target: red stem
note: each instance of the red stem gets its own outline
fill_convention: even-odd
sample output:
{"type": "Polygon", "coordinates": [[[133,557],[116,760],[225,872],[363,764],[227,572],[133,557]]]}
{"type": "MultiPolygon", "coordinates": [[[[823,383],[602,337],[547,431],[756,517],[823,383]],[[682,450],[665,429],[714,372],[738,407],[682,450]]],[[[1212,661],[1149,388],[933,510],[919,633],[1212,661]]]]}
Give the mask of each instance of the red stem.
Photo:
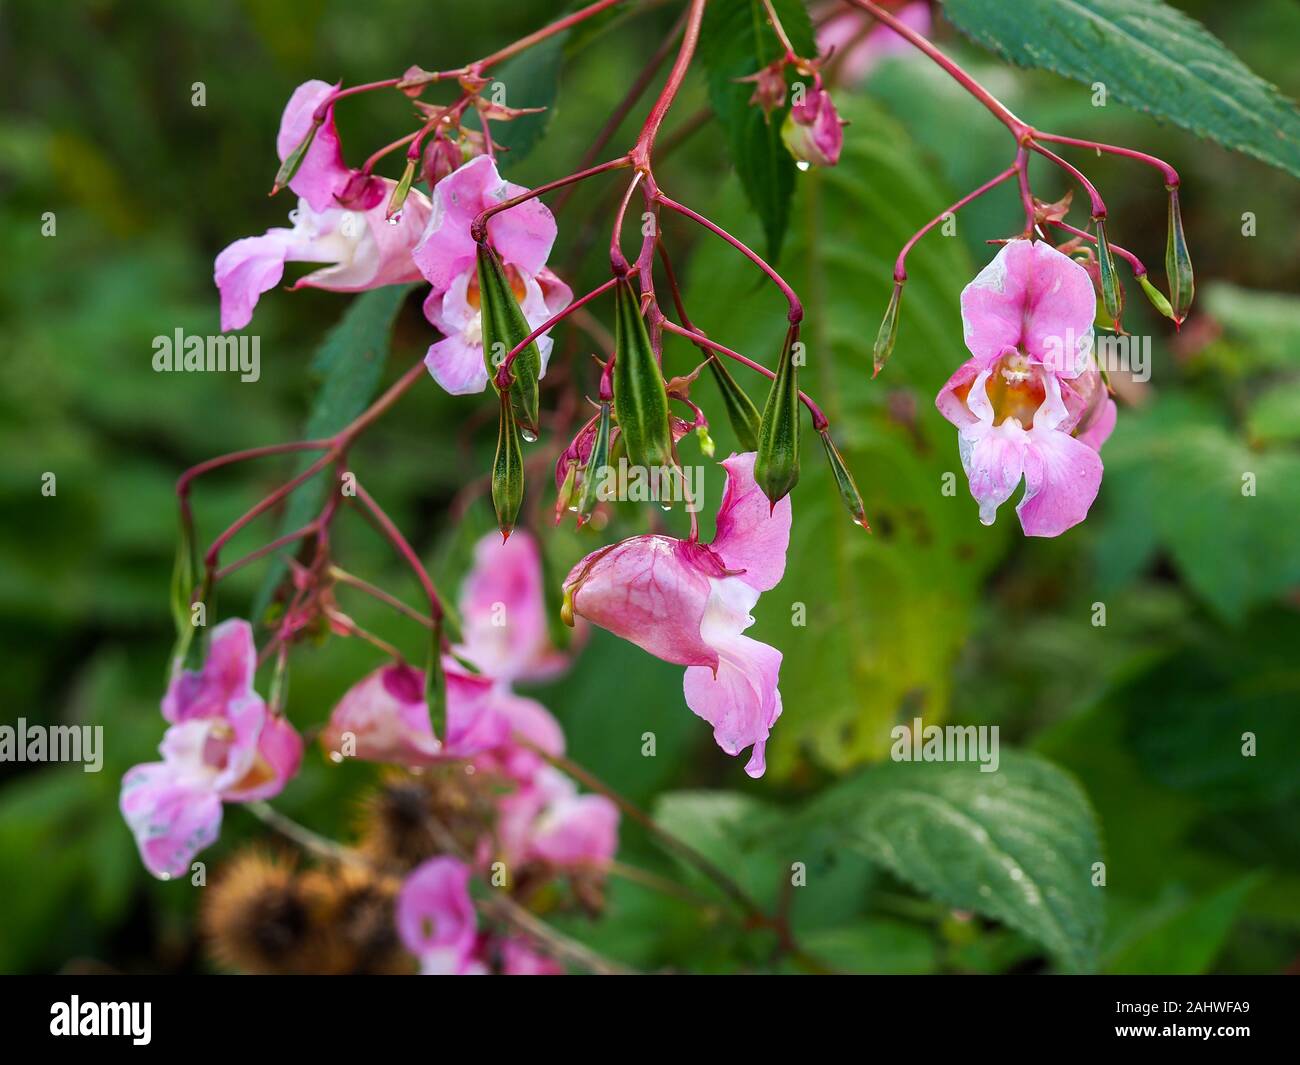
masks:
{"type": "Polygon", "coordinates": [[[622,156],[544,184],[485,209],[474,219],[470,230],[472,239],[481,244],[486,240],[486,229],[489,219],[494,215],[541,196],[549,192],[610,170],[625,167],[631,164],[628,156],[622,156]]]}
{"type": "Polygon", "coordinates": [[[1090,140],[1040,132],[1035,132],[1037,139],[1105,152],[1134,160],[1159,170],[1162,174],[1166,187],[1172,186],[1176,188],[1180,185],[1180,178],[1176,169],[1157,157],[1132,149],[1098,142],[1090,140]]]}
{"type": "Polygon", "coordinates": [[[946,210],[927,223],[908,240],[898,255],[893,274],[895,282],[902,282],[906,280],[905,259],[918,240],[937,224],[986,192],[1007,180],[1019,171],[1018,165],[1013,165],[957,201],[946,210]]]}
{"type": "MultiPolygon", "coordinates": [[[[1141,277],[1147,274],[1147,268],[1136,255],[1112,242],[1109,247],[1113,253],[1128,262],[1132,269],[1135,278],[1141,277]]],[[[1097,240],[1096,236],[1062,221],[1051,220],[1048,224],[1085,239],[1095,244],[1097,240]]]]}
{"type": "Polygon", "coordinates": [[[357,498],[369,511],[384,534],[417,577],[429,601],[431,614],[435,621],[442,619],[444,613],[440,598],[428,573],[414,550],[398,528],[363,487],[357,482],[356,487],[357,498]]]}
{"type": "Polygon", "coordinates": [[[1098,191],[1081,171],[1067,161],[1041,145],[1030,141],[1025,145],[1028,149],[1040,154],[1071,175],[1075,180],[1081,184],[1089,196],[1092,216],[1094,220],[1104,220],[1107,215],[1106,206],[1098,191]]]}
{"type": "Polygon", "coordinates": [[[612,288],[617,284],[619,278],[612,278],[568,305],[531,332],[520,342],[508,352],[497,372],[497,383],[499,388],[508,389],[511,383],[509,373],[514,360],[522,350],[565,318],[612,288]]]}
{"type": "Polygon", "coordinates": [[[649,169],[655,138],[677,95],[688,70],[698,42],[706,0],[692,0],[681,45],[666,83],[648,116],[631,154],[638,168],[649,169]]]}

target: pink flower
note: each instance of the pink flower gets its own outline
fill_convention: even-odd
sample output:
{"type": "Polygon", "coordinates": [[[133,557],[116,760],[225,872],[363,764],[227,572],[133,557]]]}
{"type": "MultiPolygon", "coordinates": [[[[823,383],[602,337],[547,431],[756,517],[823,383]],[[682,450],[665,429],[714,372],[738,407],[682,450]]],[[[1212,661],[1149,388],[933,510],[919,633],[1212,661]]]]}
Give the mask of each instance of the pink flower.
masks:
{"type": "Polygon", "coordinates": [[[707,546],[662,535],[639,535],[589,554],[567,576],[564,589],[571,610],[662,659],[686,666],[683,691],[690,710],[713,725],[715,742],[732,756],[753,745],[746,772],[756,778],[765,772],[765,746],[772,726],[782,712],[778,678],[782,655],[778,650],[742,635],[754,620],[749,614],[761,592],[773,588],[783,576],[791,522],[791,508],[788,496],[773,508],[753,480],[754,453],[733,455],[722,463],[728,476],[713,542],[707,546]]]}
{"type": "MultiPolygon", "coordinates": [[[[261,294],[280,283],[286,262],[295,261],[330,264],[298,280],[292,287],[313,287],[346,293],[419,280],[420,274],[410,256],[432,210],[427,196],[412,189],[399,216],[390,224],[385,218],[386,206],[395,182],[350,170],[344,165],[331,107],[289,186],[301,199],[289,216],[294,228],[273,227],[263,235],[236,240],[217,256],[213,278],[220,292],[222,329],[226,331],[247,327],[261,294]]],[[[300,142],[310,128],[313,111],[334,87],[319,81],[309,81],[298,88],[284,111],[277,145],[282,161],[300,142]]]]}
{"type": "Polygon", "coordinates": [[[1016,509],[1026,536],[1056,536],[1083,520],[1098,492],[1103,468],[1098,451],[1113,428],[1117,411],[1101,382],[1092,351],[1092,326],[1097,303],[1086,269],[1045,242],[1010,241],[964,290],[961,299],[966,344],[973,356],[948,380],[935,401],[939,411],[958,428],[961,459],[984,524],[993,523],[998,508],[1024,479],[1026,491],[1016,509]]]}
{"type": "Polygon", "coordinates": [[[510,937],[501,942],[502,974],[510,976],[553,975],[564,975],[564,968],[553,959],[537,952],[528,940],[517,937],[510,937]]]}
{"type": "Polygon", "coordinates": [[[823,89],[819,76],[812,87],[806,87],[801,101],[792,104],[781,131],[782,138],[787,148],[799,163],[819,166],[834,166],[838,161],[843,143],[843,127],[829,92],[823,89]]]}
{"type": "Polygon", "coordinates": [[[619,812],[614,803],[603,795],[579,794],[573,780],[551,766],[542,766],[530,781],[499,801],[498,837],[503,857],[510,865],[538,861],[557,868],[603,867],[616,853],[619,812]]]}
{"type": "MultiPolygon", "coordinates": [[[[413,253],[416,266],[433,287],[423,306],[427,318],[445,337],[429,347],[425,362],[432,376],[450,394],[481,392],[489,381],[484,357],[477,280],[476,245],[471,233],[472,221],[485,209],[528,190],[501,179],[490,156],[478,156],[457,169],[434,188],[431,214],[413,253]]],[[[530,200],[490,218],[486,234],[505,267],[524,315],[532,328],[540,325],[572,301],[572,291],[545,266],[557,233],[554,215],[538,200],[530,200]]],[[[537,339],[544,374],[552,343],[548,335],[537,339]]]]}
{"type": "MultiPolygon", "coordinates": [[[[892,54],[915,52],[914,46],[886,25],[877,23],[864,33],[869,17],[857,10],[835,6],[834,13],[819,25],[817,35],[818,52],[824,56],[833,50],[837,57],[837,77],[850,84],[861,82],[882,57],[892,54]]],[[[932,22],[929,3],[913,1],[895,12],[896,17],[907,26],[923,35],[929,35],[932,22]]]]}
{"type": "Polygon", "coordinates": [[[546,680],[566,668],[569,657],[555,649],[550,639],[545,612],[541,558],[538,542],[525,530],[518,530],[504,543],[496,532],[485,535],[475,546],[473,566],[461,589],[459,604],[464,642],[456,648],[457,653],[484,673],[502,682],[546,680]]]}
{"type": "Polygon", "coordinates": [[[213,631],[209,655],[200,673],[184,671],[174,678],[163,700],[163,716],[171,722],[160,747],[164,761],[134,766],[123,778],[120,806],[124,818],[134,834],[144,863],[152,874],[165,879],[185,874],[194,855],[218,839],[224,802],[246,802],[274,797],[298,770],[302,753],[302,739],[287,721],[271,712],[252,686],[257,657],[250,624],[233,618],[213,631]]]}
{"type": "Polygon", "coordinates": [[[509,722],[492,707],[493,684],[488,678],[467,674],[448,659],[444,660],[447,700],[447,735],[445,743],[434,735],[425,692],[425,673],[404,663],[391,663],[373,671],[347,691],[334,708],[319,740],[323,747],[336,762],[348,757],[413,767],[429,766],[444,760],[464,758],[504,744],[510,733],[509,722]]]}
{"type": "Polygon", "coordinates": [[[420,959],[422,972],[429,975],[483,975],[489,971],[481,956],[476,914],[469,892],[470,871],[466,864],[446,856],[429,859],[414,870],[403,884],[396,901],[396,919],[399,934],[406,949],[420,959]]]}

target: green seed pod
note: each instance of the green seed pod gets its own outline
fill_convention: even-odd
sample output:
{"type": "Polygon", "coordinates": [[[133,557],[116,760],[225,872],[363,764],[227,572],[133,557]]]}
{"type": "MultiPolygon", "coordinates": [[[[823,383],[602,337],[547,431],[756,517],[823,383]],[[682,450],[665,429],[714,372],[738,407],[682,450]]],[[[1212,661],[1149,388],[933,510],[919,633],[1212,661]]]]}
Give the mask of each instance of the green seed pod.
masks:
{"type": "Polygon", "coordinates": [[[1192,265],[1183,230],[1177,186],[1168,187],[1169,195],[1168,230],[1165,265],[1170,292],[1171,316],[1178,326],[1186,318],[1194,298],[1194,278],[1192,265]]]}
{"type": "Polygon", "coordinates": [[[1174,314],[1169,301],[1150,281],[1146,274],[1141,274],[1137,279],[1148,299],[1158,312],[1164,316],[1173,319],[1174,314]]]}
{"type": "Polygon", "coordinates": [[[499,434],[491,481],[491,494],[504,542],[514,528],[524,491],[524,476],[522,446],[511,402],[508,396],[501,396],[499,434]]]}
{"type": "Polygon", "coordinates": [[[182,515],[176,554],[170,588],[170,601],[176,633],[171,659],[174,668],[199,664],[196,660],[195,627],[193,621],[192,604],[200,567],[193,531],[192,523],[186,515],[182,515]]]}
{"type": "Polygon", "coordinates": [[[873,349],[873,378],[879,374],[884,367],[894,348],[898,331],[901,296],[904,282],[900,280],[895,282],[886,313],[881,323],[873,349]]]}
{"type": "Polygon", "coordinates": [[[400,212],[412,187],[414,180],[417,160],[408,158],[405,168],[390,197],[386,210],[386,219],[391,220],[400,212]]]}
{"type": "Polygon", "coordinates": [[[273,182],[272,195],[286,187],[296,174],[320,127],[323,122],[313,122],[304,138],[282,162],[273,182]]]}
{"type": "Polygon", "coordinates": [[[577,477],[577,462],[571,458],[568,462],[564,479],[557,493],[555,512],[555,525],[561,523],[572,499],[577,477]]]}
{"type": "Polygon", "coordinates": [[[795,356],[795,346],[799,333],[799,325],[791,323],[782,354],[763,412],[754,471],[755,479],[773,506],[794,488],[799,478],[799,394],[795,356]]]}
{"type": "MultiPolygon", "coordinates": [[[[478,276],[484,357],[489,379],[496,389],[496,371],[508,354],[532,331],[521,309],[499,258],[487,244],[479,243],[477,251],[478,276]]],[[[537,342],[533,341],[520,351],[511,364],[512,384],[510,393],[516,419],[526,438],[535,439],[538,433],[539,392],[538,382],[541,371],[541,357],[537,342]]]]}
{"type": "Polygon", "coordinates": [[[861,497],[851,473],[834,444],[827,429],[822,429],[820,434],[840,496],[854,523],[870,531],[861,497]]]}
{"type": "Polygon", "coordinates": [[[1100,272],[1100,283],[1103,305],[1113,324],[1116,332],[1121,332],[1120,320],[1122,315],[1124,303],[1123,289],[1118,277],[1105,228],[1104,219],[1096,219],[1097,253],[1100,272]]]}
{"type": "Polygon", "coordinates": [[[425,697],[429,712],[434,735],[444,742],[446,741],[447,695],[445,673],[442,663],[442,624],[440,620],[435,622],[431,631],[427,665],[425,673],[425,697]]]}
{"type": "Polygon", "coordinates": [[[758,435],[761,417],[756,405],[738,384],[717,355],[713,353],[708,360],[708,364],[718,386],[727,415],[741,451],[756,451],[758,444],[758,435]]]}
{"type": "Polygon", "coordinates": [[[580,526],[589,520],[598,500],[597,495],[598,487],[604,476],[603,472],[609,464],[609,458],[611,427],[611,411],[609,402],[602,402],[594,439],[585,468],[576,506],[577,520],[580,526]]]}
{"type": "Polygon", "coordinates": [[[667,467],[674,464],[668,400],[665,384],[640,308],[640,302],[629,280],[623,278],[616,287],[616,351],[613,372],[614,405],[629,463],[647,469],[667,467]]]}

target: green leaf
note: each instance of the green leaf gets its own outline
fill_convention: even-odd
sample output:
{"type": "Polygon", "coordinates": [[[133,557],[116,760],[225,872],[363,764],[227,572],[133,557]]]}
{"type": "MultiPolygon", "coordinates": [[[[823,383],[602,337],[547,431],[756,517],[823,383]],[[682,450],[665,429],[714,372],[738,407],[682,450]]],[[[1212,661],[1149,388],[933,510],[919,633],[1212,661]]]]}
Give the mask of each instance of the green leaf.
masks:
{"type": "Polygon", "coordinates": [[[1291,380],[1277,385],[1264,392],[1251,407],[1247,421],[1250,438],[1256,443],[1265,444],[1300,440],[1300,380],[1291,380]]]}
{"type": "Polygon", "coordinates": [[[923,974],[934,972],[937,967],[936,945],[931,935],[922,928],[896,920],[879,918],[861,921],[847,926],[819,930],[800,936],[800,946],[810,954],[830,965],[836,972],[858,974],[923,974]]]}
{"type": "MultiPolygon", "coordinates": [[[[756,73],[781,55],[781,47],[767,19],[761,0],[715,0],[706,9],[700,50],[708,71],[711,104],[726,133],[729,149],[743,188],[763,224],[769,259],[778,260],[789,221],[790,202],[798,172],[792,157],[780,139],[780,129],[789,107],[782,106],[766,118],[761,108],[749,104],[754,85],[736,80],[756,73]]],[[[800,0],[778,0],[773,4],[791,41],[801,56],[812,57],[816,51],[810,20],[800,0]]]]}
{"type": "Polygon", "coordinates": [[[1199,22],[1158,0],[1019,0],[944,0],[944,10],[949,20],[970,38],[1020,66],[1046,69],[1088,84],[1102,83],[1113,99],[1176,124],[1193,133],[1249,155],[1300,177],[1300,114],[1295,103],[1253,73],[1199,22]]]}
{"type": "Polygon", "coordinates": [[[997,772],[987,773],[971,762],[889,762],[867,770],[835,787],[806,808],[794,824],[842,833],[842,841],[945,905],[975,911],[998,920],[1041,943],[1069,971],[1090,971],[1095,965],[1103,918],[1103,889],[1091,885],[1092,865],[1102,858],[1094,812],[1078,785],[1057,767],[1034,755],[1003,750],[997,772]]]}
{"type": "Polygon", "coordinates": [[[1300,368],[1300,299],[1291,294],[1250,289],[1223,282],[1212,282],[1203,288],[1204,307],[1222,327],[1228,341],[1238,348],[1249,368],[1300,368]]]}
{"type": "Polygon", "coordinates": [[[1165,400],[1121,419],[1107,450],[1107,481],[1117,486],[1116,498],[1127,501],[1121,524],[1133,528],[1152,527],[1169,550],[1186,582],[1227,621],[1240,623],[1249,609],[1284,594],[1300,583],[1300,554],[1294,550],[1294,520],[1300,512],[1300,455],[1283,451],[1254,452],[1199,407],[1165,400]]]}
{"type": "Polygon", "coordinates": [[[1105,972],[1117,974],[1199,975],[1208,971],[1225,942],[1248,896],[1261,879],[1257,875],[1237,880],[1225,888],[1192,902],[1167,907],[1126,936],[1107,958],[1105,972]]]}
{"type": "MultiPolygon", "coordinates": [[[[365,409],[375,395],[389,356],[391,327],[411,285],[393,285],[368,291],[357,296],[317,349],[311,369],[321,382],[304,433],[305,440],[327,437],[344,428],[365,409]]],[[[324,481],[318,478],[298,488],[286,505],[279,534],[289,533],[311,521],[321,505],[324,481]]],[[[283,553],[274,555],[254,605],[253,617],[261,616],[287,568],[283,553]]],[[[311,452],[299,461],[296,472],[302,472],[319,456],[311,452]]]]}
{"type": "MultiPolygon", "coordinates": [[[[503,150],[498,161],[502,170],[507,170],[525,158],[543,138],[550,124],[558,91],[560,73],[565,55],[565,34],[557,34],[501,64],[490,72],[491,79],[505,86],[503,105],[514,108],[546,108],[539,113],[522,115],[507,122],[490,122],[490,132],[495,144],[503,150]]],[[[466,126],[477,130],[481,124],[475,111],[467,117],[466,126]]],[[[493,85],[483,91],[491,99],[493,85]]]]}

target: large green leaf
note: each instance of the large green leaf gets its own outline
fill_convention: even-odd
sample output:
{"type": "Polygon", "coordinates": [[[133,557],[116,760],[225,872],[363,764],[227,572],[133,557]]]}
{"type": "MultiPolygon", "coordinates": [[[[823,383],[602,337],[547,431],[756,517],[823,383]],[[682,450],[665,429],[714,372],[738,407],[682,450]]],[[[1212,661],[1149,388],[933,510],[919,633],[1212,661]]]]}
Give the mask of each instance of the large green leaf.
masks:
{"type": "MultiPolygon", "coordinates": [[[[325,337],[312,362],[312,370],[321,381],[304,433],[304,439],[324,438],[338,432],[362,412],[374,396],[389,357],[391,328],[411,285],[395,285],[367,291],[356,297],[338,322],[325,337]]],[[[310,522],[322,503],[324,480],[318,478],[299,488],[289,499],[281,525],[281,533],[291,532],[310,522]]],[[[254,608],[254,617],[261,615],[287,567],[282,553],[272,560],[254,608]]],[[[314,452],[298,462],[297,472],[304,470],[317,456],[314,452]]]]}
{"type": "MultiPolygon", "coordinates": [[[[748,198],[762,220],[769,256],[778,259],[788,225],[791,198],[795,185],[796,167],[779,134],[788,107],[776,108],[769,117],[750,103],[754,84],[736,80],[754,74],[781,55],[781,47],[768,21],[761,0],[716,0],[707,7],[700,49],[708,70],[711,106],[724,128],[732,158],[748,198]]],[[[776,0],[774,7],[795,48],[805,57],[816,53],[811,24],[801,0],[776,0]]]]}
{"type": "Polygon", "coordinates": [[[949,906],[977,911],[1007,924],[1039,942],[1069,971],[1093,970],[1103,921],[1103,888],[1092,886],[1092,865],[1102,859],[1095,816],[1080,787],[1061,770],[1035,755],[1003,750],[997,772],[985,773],[972,762],[892,762],[875,766],[840,784],[807,807],[791,827],[797,832],[815,827],[832,833],[902,879],[949,906]]]}
{"type": "Polygon", "coordinates": [[[1102,83],[1112,98],[1300,177],[1300,110],[1274,87],[1254,74],[1199,22],[1158,0],[957,0],[944,0],[945,15],[964,33],[1017,65],[1047,69],[1089,84],[1102,83]]]}
{"type": "MultiPolygon", "coordinates": [[[[863,533],[844,510],[817,440],[804,440],[802,478],[792,497],[794,519],[785,579],[758,602],[754,635],[784,651],[781,681],[784,709],[768,751],[772,773],[788,776],[807,755],[836,771],[886,755],[891,727],[920,711],[933,721],[948,708],[953,663],[968,634],[982,581],[1002,548],[1011,524],[1005,518],[990,530],[980,525],[961,470],[955,430],[934,410],[934,395],[965,357],[958,303],[961,286],[976,272],[960,241],[934,232],[911,255],[897,348],[885,373],[871,381],[871,346],[890,293],[893,259],[912,232],[945,208],[951,197],[930,178],[903,131],[864,100],[846,100],[844,110],[854,129],[837,168],[803,174],[785,274],[806,301],[806,363],[800,385],[823,405],[863,496],[874,533],[863,533]]],[[[733,249],[706,244],[691,265],[689,301],[692,316],[710,335],[771,366],[780,348],[785,319],[779,296],[768,287],[755,293],[752,272],[736,269],[733,249]]],[[[713,215],[744,238],[755,228],[731,195],[713,215]]],[[[704,384],[699,394],[718,421],[721,407],[704,384]]],[[[759,395],[748,372],[738,368],[738,380],[759,395]]]]}
{"type": "Polygon", "coordinates": [[[1249,894],[1259,881],[1259,877],[1245,877],[1203,898],[1162,907],[1123,938],[1106,957],[1105,972],[1118,974],[1199,975],[1207,972],[1221,949],[1249,894]]]}

